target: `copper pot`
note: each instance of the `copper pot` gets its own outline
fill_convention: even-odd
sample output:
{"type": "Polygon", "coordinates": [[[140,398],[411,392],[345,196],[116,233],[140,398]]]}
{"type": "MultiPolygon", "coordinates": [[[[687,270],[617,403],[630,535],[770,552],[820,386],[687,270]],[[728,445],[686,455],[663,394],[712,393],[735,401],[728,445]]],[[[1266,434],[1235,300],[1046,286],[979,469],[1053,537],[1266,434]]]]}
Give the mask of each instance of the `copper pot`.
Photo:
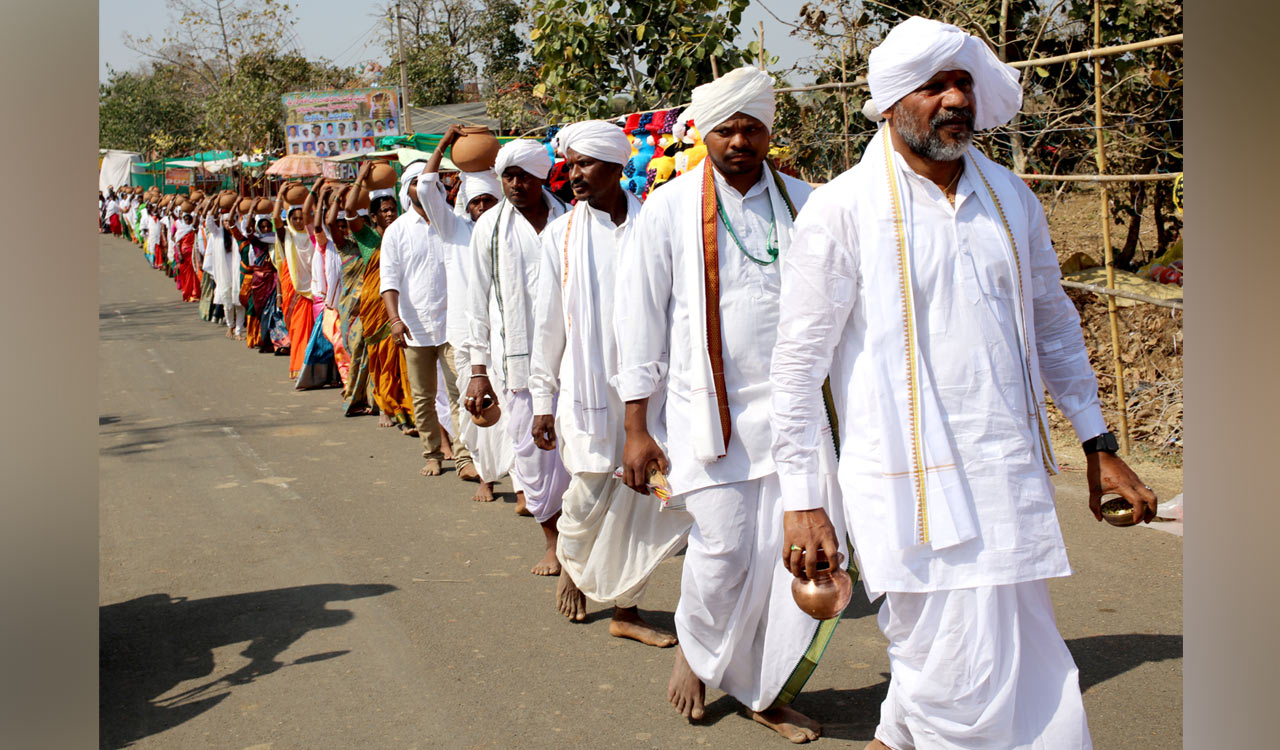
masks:
{"type": "Polygon", "coordinates": [[[818,571],[813,579],[798,577],[792,580],[792,595],[798,607],[816,620],[824,620],[831,619],[841,614],[851,599],[853,584],[851,576],[841,565],[844,558],[842,554],[837,554],[834,568],[828,560],[817,563],[818,571]]]}
{"type": "Polygon", "coordinates": [[[496,424],[499,420],[501,416],[501,409],[497,401],[493,396],[486,394],[481,404],[481,411],[479,415],[472,415],[473,422],[478,426],[483,427],[490,427],[496,424]]]}
{"type": "Polygon", "coordinates": [[[1125,499],[1117,497],[1102,504],[1101,509],[1103,519],[1114,526],[1121,527],[1131,526],[1138,523],[1133,506],[1125,499]]]}
{"type": "Polygon", "coordinates": [[[450,158],[459,169],[466,172],[484,171],[493,167],[500,145],[497,139],[487,127],[475,126],[461,128],[462,135],[451,147],[450,158]]]}

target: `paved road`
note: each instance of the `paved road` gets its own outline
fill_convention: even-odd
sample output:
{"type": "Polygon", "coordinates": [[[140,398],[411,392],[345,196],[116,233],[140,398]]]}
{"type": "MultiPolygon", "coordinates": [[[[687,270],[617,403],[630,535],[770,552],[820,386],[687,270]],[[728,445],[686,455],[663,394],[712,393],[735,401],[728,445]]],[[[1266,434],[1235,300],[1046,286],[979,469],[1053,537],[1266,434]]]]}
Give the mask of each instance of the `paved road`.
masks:
{"type": "MultiPolygon", "coordinates": [[[[609,638],[604,610],[580,626],[567,623],[552,608],[554,581],[527,573],[540,554],[540,532],[530,519],[515,517],[508,484],[501,503],[469,503],[472,484],[419,477],[417,444],[367,418],[343,419],[336,391],[295,392],[284,359],[249,351],[179,301],[172,281],[146,267],[136,247],[106,236],[100,240],[100,575],[102,747],[234,749],[506,747],[782,747],[784,742],[744,718],[734,700],[711,693],[707,721],[691,726],[672,712],[663,695],[673,653],[609,638]]],[[[1181,538],[1151,531],[1102,528],[1081,510],[1083,474],[1067,471],[1058,481],[1060,513],[1076,575],[1052,584],[1061,629],[1079,663],[1095,743],[1100,749],[1181,747],[1181,538]]],[[[798,707],[827,725],[820,746],[861,748],[870,738],[886,686],[887,661],[872,611],[860,590],[798,707]]],[[[645,602],[668,627],[678,594],[680,557],[662,565],[645,602]]]]}

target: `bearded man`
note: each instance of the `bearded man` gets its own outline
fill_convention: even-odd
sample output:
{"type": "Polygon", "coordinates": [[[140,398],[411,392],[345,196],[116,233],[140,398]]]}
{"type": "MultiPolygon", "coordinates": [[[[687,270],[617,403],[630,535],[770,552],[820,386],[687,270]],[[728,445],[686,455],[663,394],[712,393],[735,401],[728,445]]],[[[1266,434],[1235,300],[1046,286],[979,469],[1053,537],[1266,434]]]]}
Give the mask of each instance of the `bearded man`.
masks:
{"type": "Polygon", "coordinates": [[[636,226],[641,202],[621,186],[623,166],[631,156],[631,145],[622,129],[608,122],[592,121],[568,125],[557,137],[577,203],[568,213],[551,223],[542,236],[543,258],[534,305],[534,327],[530,387],[535,415],[532,429],[535,445],[546,451],[559,449],[565,466],[572,476],[557,524],[557,555],[562,567],[556,597],[558,611],[574,622],[586,620],[586,598],[614,606],[610,634],[661,648],[676,645],[675,635],[645,622],[637,610],[646,585],[657,565],[683,547],[691,520],[685,511],[663,509],[657,499],[640,496],[613,475],[622,458],[624,405],[608,383],[617,373],[617,347],[612,324],[615,272],[618,255],[636,226]]]}
{"type": "Polygon", "coordinates": [[[511,140],[498,151],[494,170],[501,176],[504,197],[498,206],[482,215],[476,223],[471,239],[468,313],[470,328],[467,345],[471,361],[471,377],[464,405],[470,414],[479,415],[488,399],[499,401],[514,448],[513,479],[517,486],[517,511],[532,515],[542,528],[545,546],[543,558],[530,570],[534,575],[559,576],[561,567],[556,555],[556,520],[569,478],[556,451],[541,451],[532,438],[533,405],[529,389],[529,377],[532,325],[532,296],[536,288],[541,248],[539,236],[548,224],[565,212],[565,205],[544,188],[552,160],[545,147],[533,140],[511,140]],[[505,386],[499,399],[487,373],[491,366],[502,371],[505,386]],[[497,332],[502,352],[492,350],[491,332],[497,332]]]}
{"type": "Polygon", "coordinates": [[[1060,272],[1042,206],[1022,181],[972,146],[973,133],[1009,122],[1022,104],[1018,74],[979,40],[954,26],[914,17],[895,27],[869,56],[870,115],[884,120],[858,165],[815,192],[797,224],[796,243],[784,261],[781,319],[772,368],[774,447],[787,508],[783,558],[796,575],[849,533],[870,598],[885,593],[878,622],[889,643],[891,679],[871,748],[1090,749],[1075,663],[1056,628],[1046,579],[1070,575],[1048,475],[1055,470],[1042,388],[1072,423],[1087,456],[1091,511],[1099,519],[1102,493],[1120,493],[1146,521],[1154,517],[1156,498],[1118,457],[1102,415],[1077,313],[1059,284],[1060,272]],[[829,372],[840,435],[840,480],[846,521],[838,528],[809,501],[819,472],[812,425],[827,418],[811,397],[829,372]]]}
{"type": "Polygon", "coordinates": [[[789,593],[790,576],[776,558],[781,539],[781,497],[770,452],[768,364],[777,326],[778,258],[789,251],[794,217],[811,192],[806,183],[781,175],[766,161],[775,109],[772,77],[746,66],[695,89],[690,114],[707,147],[708,158],[649,196],[619,263],[615,319],[620,365],[614,384],[626,405],[623,468],[627,485],[644,494],[655,467],[667,476],[674,505],[683,505],[693,517],[675,620],[680,644],[668,689],[669,700],[686,718],[703,718],[705,685],[723,690],[750,708],[752,717],[796,743],[816,739],[821,727],[789,706],[813,669],[829,631],[798,608],[789,593]]]}

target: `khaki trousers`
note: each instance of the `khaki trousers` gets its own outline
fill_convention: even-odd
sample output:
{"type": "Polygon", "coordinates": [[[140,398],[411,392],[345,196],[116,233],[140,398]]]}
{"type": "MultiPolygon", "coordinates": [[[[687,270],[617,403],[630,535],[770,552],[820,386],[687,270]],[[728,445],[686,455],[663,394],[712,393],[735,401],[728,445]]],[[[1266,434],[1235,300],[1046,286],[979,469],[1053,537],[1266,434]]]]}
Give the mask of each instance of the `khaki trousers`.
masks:
{"type": "Polygon", "coordinates": [[[414,418],[422,441],[424,458],[441,460],[443,456],[438,420],[435,404],[438,385],[438,363],[444,371],[452,425],[449,431],[452,438],[455,467],[460,468],[472,462],[469,452],[460,438],[457,375],[452,345],[447,343],[437,346],[408,346],[404,350],[412,395],[414,418]]]}

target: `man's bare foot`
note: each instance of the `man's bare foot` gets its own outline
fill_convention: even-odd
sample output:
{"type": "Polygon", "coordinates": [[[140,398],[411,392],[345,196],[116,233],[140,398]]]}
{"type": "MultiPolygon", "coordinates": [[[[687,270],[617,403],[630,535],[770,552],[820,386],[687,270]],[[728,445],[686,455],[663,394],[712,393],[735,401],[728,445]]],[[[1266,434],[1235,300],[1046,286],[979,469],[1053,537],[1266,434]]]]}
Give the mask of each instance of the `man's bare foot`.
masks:
{"type": "Polygon", "coordinates": [[[583,622],[586,617],[586,598],[578,588],[569,575],[567,571],[562,569],[558,581],[556,596],[557,611],[573,622],[583,622]]]}
{"type": "Polygon", "coordinates": [[[556,553],[558,533],[556,524],[560,514],[556,512],[554,516],[540,523],[544,534],[545,548],[544,558],[530,570],[534,575],[549,576],[559,576],[562,569],[556,553]]]}
{"type": "Polygon", "coordinates": [[[532,567],[531,574],[542,576],[556,576],[560,575],[562,569],[553,547],[545,552],[544,558],[532,567]]]}
{"type": "Polygon", "coordinates": [[[865,746],[864,750],[894,750],[886,745],[877,738],[871,741],[870,743],[865,746]]]}
{"type": "Polygon", "coordinates": [[[401,425],[402,434],[409,437],[419,437],[419,431],[414,425],[406,423],[406,424],[401,425]]]}
{"type": "Polygon", "coordinates": [[[610,623],[610,634],[615,637],[632,639],[647,645],[663,648],[674,646],[678,643],[675,634],[647,623],[640,616],[636,607],[627,608],[615,607],[613,617],[610,623]]]}
{"type": "Polygon", "coordinates": [[[690,720],[697,721],[705,716],[705,687],[701,680],[694,674],[685,657],[681,648],[677,647],[676,658],[671,677],[667,688],[669,701],[681,715],[690,720]]]}
{"type": "Polygon", "coordinates": [[[494,483],[487,483],[481,482],[476,491],[471,498],[473,502],[492,502],[496,499],[493,491],[494,483]]]}
{"type": "Polygon", "coordinates": [[[227,327],[226,334],[226,338],[230,339],[234,339],[235,337],[233,330],[234,329],[228,328],[227,327]]]}
{"type": "Polygon", "coordinates": [[[378,426],[381,428],[388,428],[394,426],[394,423],[389,413],[384,412],[379,413],[379,422],[378,426]]]}
{"type": "Polygon", "coordinates": [[[533,514],[527,510],[525,496],[523,492],[517,492],[516,499],[515,515],[522,516],[531,517],[533,514]]]}
{"type": "Polygon", "coordinates": [[[763,711],[750,711],[751,716],[754,720],[772,729],[785,738],[796,744],[803,744],[817,739],[821,734],[821,724],[805,716],[789,706],[784,705],[770,708],[763,711]]]}
{"type": "Polygon", "coordinates": [[[440,476],[442,473],[442,463],[437,459],[427,459],[424,467],[420,470],[420,474],[424,476],[440,476]]]}
{"type": "Polygon", "coordinates": [[[459,479],[464,481],[479,482],[482,480],[472,461],[457,467],[457,475],[459,479]]]}

